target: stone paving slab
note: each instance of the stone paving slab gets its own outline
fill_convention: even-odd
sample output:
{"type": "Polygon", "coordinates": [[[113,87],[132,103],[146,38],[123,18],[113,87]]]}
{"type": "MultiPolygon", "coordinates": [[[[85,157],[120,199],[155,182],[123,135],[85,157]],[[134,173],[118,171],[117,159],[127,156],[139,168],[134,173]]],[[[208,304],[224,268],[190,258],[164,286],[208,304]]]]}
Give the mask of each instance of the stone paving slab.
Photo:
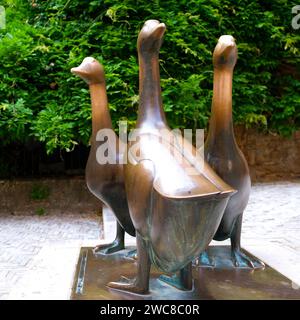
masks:
{"type": "MultiPolygon", "coordinates": [[[[0,299],[69,299],[74,274],[80,247],[85,246],[93,246],[102,242],[108,242],[114,239],[115,234],[115,221],[108,209],[103,211],[104,224],[104,230],[99,216],[91,214],[87,215],[82,214],[52,215],[39,217],[35,216],[0,216],[0,299]]],[[[282,183],[258,184],[253,186],[249,204],[245,213],[242,235],[242,246],[289,278],[294,281],[295,289],[299,288],[300,282],[300,182],[286,182],[282,183]]],[[[133,237],[127,236],[125,242],[129,245],[136,241],[133,237]]],[[[212,243],[228,245],[228,241],[212,243]]]]}

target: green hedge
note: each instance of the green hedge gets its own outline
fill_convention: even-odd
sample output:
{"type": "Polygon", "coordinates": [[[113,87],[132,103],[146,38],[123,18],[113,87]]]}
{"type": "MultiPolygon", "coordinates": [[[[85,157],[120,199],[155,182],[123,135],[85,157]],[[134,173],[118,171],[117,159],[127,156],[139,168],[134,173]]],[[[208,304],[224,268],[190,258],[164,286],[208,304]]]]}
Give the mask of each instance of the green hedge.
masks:
{"type": "Polygon", "coordinates": [[[93,56],[101,61],[105,66],[110,107],[114,125],[121,119],[127,119],[133,126],[135,122],[138,103],[138,71],[136,47],[137,34],[146,19],[157,18],[168,26],[161,52],[161,79],[164,107],[171,127],[204,128],[209,118],[212,93],[212,52],[220,35],[231,34],[237,39],[239,58],[234,75],[234,114],[235,122],[289,135],[300,126],[300,84],[299,80],[300,52],[300,31],[293,30],[291,26],[292,14],[291,9],[297,2],[278,0],[269,1],[247,0],[206,0],[124,1],[102,0],[95,1],[79,0],[7,0],[2,2],[6,9],[7,28],[0,31],[0,135],[2,143],[25,140],[31,136],[46,143],[48,153],[57,148],[70,150],[80,142],[88,144],[91,128],[91,113],[88,89],[84,83],[70,73],[70,68],[78,65],[85,56],[93,56]]]}

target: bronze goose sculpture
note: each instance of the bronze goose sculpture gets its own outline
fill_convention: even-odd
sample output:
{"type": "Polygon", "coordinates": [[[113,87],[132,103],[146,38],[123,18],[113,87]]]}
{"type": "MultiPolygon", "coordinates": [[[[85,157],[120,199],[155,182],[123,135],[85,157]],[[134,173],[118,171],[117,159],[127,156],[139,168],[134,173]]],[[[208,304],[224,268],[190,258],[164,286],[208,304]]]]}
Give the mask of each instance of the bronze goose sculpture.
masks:
{"type": "Polygon", "coordinates": [[[119,150],[118,138],[112,130],[112,124],[108,106],[104,70],[101,64],[95,58],[89,57],[84,59],[80,66],[70,69],[72,73],[82,78],[89,86],[92,108],[92,128],[91,147],[86,168],[86,182],[89,190],[94,195],[113,211],[117,220],[117,229],[116,238],[113,243],[97,246],[93,251],[98,253],[109,254],[124,249],[124,237],[125,231],[134,237],[135,230],[130,217],[126,195],[124,181],[123,164],[120,164],[120,158],[123,156],[121,150],[119,150]],[[97,160],[97,151],[104,141],[98,141],[97,136],[98,132],[103,129],[108,129],[117,143],[108,144],[108,148],[112,149],[107,151],[115,158],[115,163],[99,163],[97,160]]]}
{"type": "MultiPolygon", "coordinates": [[[[234,38],[228,34],[220,37],[213,53],[214,78],[212,108],[209,129],[204,149],[205,155],[205,159],[220,177],[238,191],[229,200],[219,227],[214,237],[215,240],[221,241],[230,238],[233,264],[237,267],[244,267],[259,268],[264,266],[262,262],[255,260],[242,253],[240,244],[242,221],[243,214],[248,202],[250,192],[251,184],[248,166],[245,158],[238,146],[236,142],[233,128],[232,115],[232,88],[233,70],[237,60],[237,47],[234,38]]],[[[206,251],[200,255],[200,264],[213,266],[214,262],[209,257],[206,251]]]]}
{"type": "Polygon", "coordinates": [[[162,106],[158,57],[163,35],[165,31],[165,25],[156,20],[147,20],[139,34],[138,41],[140,97],[137,125],[139,141],[137,149],[135,142],[129,142],[128,163],[124,166],[125,182],[130,214],[136,230],[137,252],[137,276],[134,280],[123,279],[119,282],[109,282],[108,287],[120,290],[141,294],[147,293],[149,289],[149,277],[151,262],[165,272],[173,272],[180,271],[180,283],[177,287],[187,290],[192,289],[191,261],[205,249],[211,240],[217,229],[230,196],[234,193],[233,189],[221,180],[205,162],[201,171],[194,167],[198,174],[189,174],[188,169],[191,165],[190,158],[184,154],[184,150],[175,147],[175,143],[171,145],[172,153],[170,149],[170,143],[159,143],[158,140],[164,140],[167,135],[173,136],[168,126],[162,106]]]}

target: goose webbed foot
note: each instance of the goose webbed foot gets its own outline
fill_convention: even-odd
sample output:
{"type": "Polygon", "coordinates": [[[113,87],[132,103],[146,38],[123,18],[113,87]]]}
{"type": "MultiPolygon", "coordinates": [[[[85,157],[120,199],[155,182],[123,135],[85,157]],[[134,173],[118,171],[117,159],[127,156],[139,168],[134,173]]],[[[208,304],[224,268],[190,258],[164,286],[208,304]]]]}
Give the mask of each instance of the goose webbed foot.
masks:
{"type": "Polygon", "coordinates": [[[215,268],[213,267],[215,267],[215,263],[213,259],[209,256],[207,251],[203,251],[199,256],[198,261],[198,265],[205,267],[215,268]]]}
{"type": "Polygon", "coordinates": [[[178,275],[174,274],[170,276],[166,275],[160,275],[159,280],[168,284],[180,290],[187,291],[191,290],[193,289],[192,270],[192,263],[189,263],[187,266],[181,269],[178,275]]]}
{"type": "Polygon", "coordinates": [[[121,277],[120,281],[116,282],[109,282],[107,285],[109,288],[126,292],[134,293],[135,294],[139,294],[143,295],[149,293],[148,288],[144,286],[139,284],[136,278],[134,279],[129,279],[125,277],[121,277]]]}
{"type": "Polygon", "coordinates": [[[166,275],[162,274],[164,275],[160,275],[158,279],[163,282],[180,290],[188,290],[190,289],[186,289],[181,281],[179,276],[177,274],[169,275],[171,276],[166,275]]]}
{"type": "Polygon", "coordinates": [[[96,246],[93,250],[94,254],[104,254],[102,255],[111,254],[117,252],[124,249],[125,248],[124,243],[125,242],[118,239],[115,239],[112,243],[101,245],[96,246]]]}
{"type": "Polygon", "coordinates": [[[265,266],[263,262],[248,256],[239,249],[234,249],[236,250],[232,250],[232,259],[233,263],[236,268],[246,268],[257,269],[264,268],[265,266]]]}
{"type": "Polygon", "coordinates": [[[93,250],[94,254],[103,254],[101,255],[111,254],[119,251],[124,249],[125,248],[124,239],[125,235],[125,231],[118,221],[116,223],[116,237],[114,241],[112,243],[100,245],[96,246],[93,250]]]}
{"type": "Polygon", "coordinates": [[[132,259],[137,260],[137,251],[136,249],[134,250],[129,251],[126,255],[126,258],[128,258],[132,259]]]}

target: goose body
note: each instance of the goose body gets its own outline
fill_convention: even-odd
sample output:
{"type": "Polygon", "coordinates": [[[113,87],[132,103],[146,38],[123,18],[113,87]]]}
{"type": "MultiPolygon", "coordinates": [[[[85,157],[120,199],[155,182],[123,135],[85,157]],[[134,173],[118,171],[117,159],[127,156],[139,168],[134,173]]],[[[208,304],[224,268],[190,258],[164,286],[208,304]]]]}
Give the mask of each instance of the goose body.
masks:
{"type": "Polygon", "coordinates": [[[95,252],[108,253],[112,253],[124,248],[124,231],[133,236],[135,235],[135,230],[130,217],[125,189],[123,166],[120,159],[124,156],[119,148],[119,139],[112,129],[112,123],[108,107],[104,71],[102,66],[95,58],[89,57],[84,59],[80,66],[71,70],[71,72],[79,76],[89,85],[92,107],[92,128],[91,147],[86,167],[86,182],[89,190],[94,195],[113,211],[116,217],[117,223],[117,235],[115,240],[112,244],[102,245],[95,248],[95,252]],[[107,144],[108,148],[108,152],[112,155],[113,163],[99,163],[97,156],[97,150],[103,143],[102,139],[97,137],[97,134],[104,129],[108,130],[111,141],[107,144]]]}
{"type": "MultiPolygon", "coordinates": [[[[201,252],[205,249],[215,233],[220,222],[229,197],[233,193],[233,189],[224,183],[211,169],[208,165],[204,163],[204,168],[197,168],[197,164],[192,164],[191,159],[185,156],[182,146],[177,142],[170,129],[164,132],[164,136],[170,134],[170,137],[174,137],[174,142],[161,143],[157,141],[157,134],[150,132],[141,134],[139,142],[140,146],[138,160],[129,152],[132,161],[125,166],[125,181],[131,217],[137,231],[146,244],[151,262],[165,272],[174,272],[183,268],[201,252]],[[191,174],[191,170],[196,171],[191,174]]],[[[195,154],[196,150],[191,148],[191,153],[195,154]]],[[[188,142],[184,142],[186,148],[188,142]]]]}
{"type": "Polygon", "coordinates": [[[210,242],[217,229],[230,196],[234,193],[233,189],[219,178],[210,167],[202,159],[192,160],[196,150],[187,142],[181,143],[168,127],[162,107],[159,71],[158,53],[166,26],[156,20],[149,20],[144,25],[138,37],[140,100],[137,124],[139,143],[129,142],[128,161],[124,168],[126,189],[130,213],[136,232],[137,239],[138,265],[137,277],[132,281],[112,282],[107,285],[115,289],[141,293],[146,293],[149,288],[149,280],[150,264],[154,264],[162,270],[168,272],[180,271],[180,280],[183,289],[191,289],[191,262],[210,242]],[[194,171],[191,175],[190,169],[194,171]]]}

